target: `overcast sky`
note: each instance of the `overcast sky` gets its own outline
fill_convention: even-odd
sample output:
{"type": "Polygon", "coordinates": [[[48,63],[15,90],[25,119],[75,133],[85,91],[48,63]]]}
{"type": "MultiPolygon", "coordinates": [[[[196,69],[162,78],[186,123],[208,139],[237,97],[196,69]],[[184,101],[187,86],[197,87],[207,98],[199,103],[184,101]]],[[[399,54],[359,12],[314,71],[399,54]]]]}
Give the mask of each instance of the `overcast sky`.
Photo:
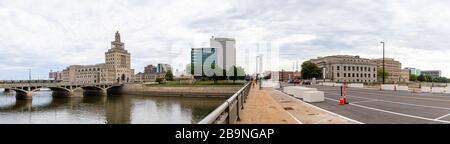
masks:
{"type": "Polygon", "coordinates": [[[450,48],[450,1],[444,0],[338,0],[217,0],[63,0],[0,0],[0,79],[28,79],[28,69],[31,68],[33,78],[47,78],[50,70],[60,70],[69,65],[78,64],[95,64],[104,62],[104,52],[109,49],[116,30],[120,31],[127,50],[132,54],[132,67],[141,72],[146,64],[169,63],[176,69],[183,70],[190,60],[190,48],[208,46],[210,36],[235,38],[237,42],[238,64],[247,67],[247,72],[253,72],[252,57],[248,63],[244,55],[257,49],[257,44],[264,45],[268,42],[277,42],[272,47],[279,49],[280,68],[291,69],[294,62],[327,55],[340,54],[358,55],[368,58],[377,58],[383,56],[380,41],[386,41],[386,56],[400,60],[403,67],[415,67],[421,69],[441,69],[445,77],[449,76],[450,48]]]}

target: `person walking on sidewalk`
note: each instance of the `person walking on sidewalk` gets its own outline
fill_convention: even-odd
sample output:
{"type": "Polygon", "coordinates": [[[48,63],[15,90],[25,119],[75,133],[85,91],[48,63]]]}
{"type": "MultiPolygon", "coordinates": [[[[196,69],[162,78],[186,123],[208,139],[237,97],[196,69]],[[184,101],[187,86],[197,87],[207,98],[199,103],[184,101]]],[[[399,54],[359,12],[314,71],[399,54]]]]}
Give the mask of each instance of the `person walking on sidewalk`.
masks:
{"type": "Polygon", "coordinates": [[[251,80],[252,86],[252,88],[254,88],[256,84],[256,80],[254,79],[251,80]]]}
{"type": "Polygon", "coordinates": [[[257,79],[259,80],[259,89],[262,90],[262,78],[257,79]]]}

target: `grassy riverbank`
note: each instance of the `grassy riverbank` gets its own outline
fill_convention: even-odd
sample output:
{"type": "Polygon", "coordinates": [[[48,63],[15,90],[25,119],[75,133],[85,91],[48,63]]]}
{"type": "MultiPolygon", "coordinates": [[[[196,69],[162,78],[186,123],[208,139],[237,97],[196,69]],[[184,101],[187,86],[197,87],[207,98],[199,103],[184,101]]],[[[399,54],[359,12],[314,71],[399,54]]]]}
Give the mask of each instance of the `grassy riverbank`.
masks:
{"type": "Polygon", "coordinates": [[[233,83],[232,81],[217,81],[216,83],[213,81],[200,81],[190,84],[175,82],[167,82],[163,84],[148,84],[145,86],[150,87],[235,87],[242,86],[246,83],[241,82],[237,82],[233,83]]]}

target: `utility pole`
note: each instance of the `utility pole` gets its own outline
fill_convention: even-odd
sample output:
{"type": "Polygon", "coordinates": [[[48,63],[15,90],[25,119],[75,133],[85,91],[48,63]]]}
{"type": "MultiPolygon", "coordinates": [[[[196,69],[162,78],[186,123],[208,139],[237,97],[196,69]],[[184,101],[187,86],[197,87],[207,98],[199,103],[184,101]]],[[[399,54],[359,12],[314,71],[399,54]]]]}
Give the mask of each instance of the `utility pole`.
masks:
{"type": "Polygon", "coordinates": [[[382,41],[381,43],[383,44],[383,53],[382,68],[382,84],[385,84],[385,42],[382,41]]]}

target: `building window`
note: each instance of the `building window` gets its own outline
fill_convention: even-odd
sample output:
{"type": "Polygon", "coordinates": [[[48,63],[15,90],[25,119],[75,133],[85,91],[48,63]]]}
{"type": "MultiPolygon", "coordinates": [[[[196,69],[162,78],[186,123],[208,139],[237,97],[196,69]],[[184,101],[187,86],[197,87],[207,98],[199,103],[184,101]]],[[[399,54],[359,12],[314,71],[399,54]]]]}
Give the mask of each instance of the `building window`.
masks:
{"type": "Polygon", "coordinates": [[[337,70],[339,71],[340,70],[340,66],[337,66],[337,70]]]}
{"type": "Polygon", "coordinates": [[[337,77],[340,77],[340,73],[337,73],[337,77]]]}
{"type": "Polygon", "coordinates": [[[355,67],[353,65],[352,70],[353,71],[355,71],[355,67]]]}
{"type": "Polygon", "coordinates": [[[353,72],[352,77],[355,77],[355,74],[353,72]]]}
{"type": "Polygon", "coordinates": [[[343,77],[346,77],[346,73],[345,74],[344,72],[343,77]]]}

